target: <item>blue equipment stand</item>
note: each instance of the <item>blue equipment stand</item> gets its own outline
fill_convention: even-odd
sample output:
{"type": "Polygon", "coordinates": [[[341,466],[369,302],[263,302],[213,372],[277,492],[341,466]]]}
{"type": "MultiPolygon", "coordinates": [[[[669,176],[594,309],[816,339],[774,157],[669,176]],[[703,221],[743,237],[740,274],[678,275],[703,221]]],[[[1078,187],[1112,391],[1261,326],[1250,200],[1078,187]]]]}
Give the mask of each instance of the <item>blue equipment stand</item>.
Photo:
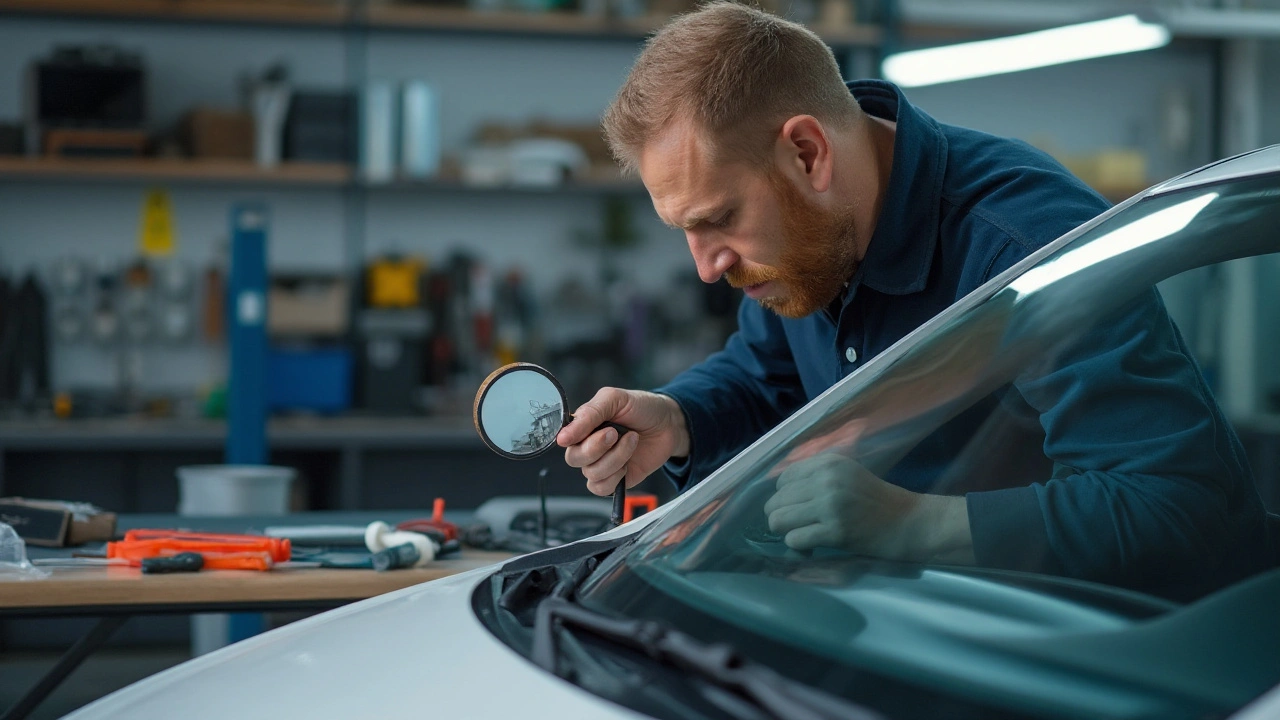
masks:
{"type": "MultiPolygon", "coordinates": [[[[231,212],[231,263],[228,292],[229,304],[229,371],[227,401],[227,436],[224,461],[228,464],[266,465],[268,459],[266,438],[267,400],[268,343],[266,334],[267,290],[266,244],[269,217],[265,206],[256,203],[234,205],[231,212]]],[[[233,643],[265,631],[265,616],[259,613],[237,613],[229,616],[227,628],[228,641],[233,643]]]]}

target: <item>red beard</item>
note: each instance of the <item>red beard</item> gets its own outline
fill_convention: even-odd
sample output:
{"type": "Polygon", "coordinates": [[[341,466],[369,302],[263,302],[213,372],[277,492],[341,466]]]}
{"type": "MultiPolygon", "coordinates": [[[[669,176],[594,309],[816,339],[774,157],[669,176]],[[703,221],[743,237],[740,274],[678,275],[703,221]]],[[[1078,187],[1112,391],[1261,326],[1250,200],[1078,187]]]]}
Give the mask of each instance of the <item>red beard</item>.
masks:
{"type": "Polygon", "coordinates": [[[763,266],[745,269],[737,264],[725,273],[726,280],[734,287],[741,288],[776,280],[786,291],[776,296],[762,298],[759,304],[781,316],[794,319],[804,317],[825,307],[833,301],[857,268],[857,248],[853,206],[848,206],[831,213],[808,202],[793,185],[777,172],[769,172],[769,180],[779,204],[782,221],[783,250],[777,267],[763,266]]]}

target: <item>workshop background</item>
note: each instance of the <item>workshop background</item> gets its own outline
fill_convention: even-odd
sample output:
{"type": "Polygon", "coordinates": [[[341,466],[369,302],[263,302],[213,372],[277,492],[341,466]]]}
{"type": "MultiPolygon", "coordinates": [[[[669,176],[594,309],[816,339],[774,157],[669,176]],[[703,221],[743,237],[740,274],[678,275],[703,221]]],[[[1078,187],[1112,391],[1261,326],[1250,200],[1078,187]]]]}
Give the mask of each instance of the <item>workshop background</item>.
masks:
{"type": "MultiPolygon", "coordinates": [[[[87,501],[118,513],[174,513],[179,503],[178,467],[223,461],[229,376],[227,290],[238,221],[265,233],[269,462],[295,468],[291,510],[428,509],[436,496],[469,509],[496,495],[531,494],[537,469],[489,454],[470,426],[471,399],[489,370],[516,359],[544,363],[562,379],[573,407],[605,384],[654,387],[717,348],[733,329],[739,293],[699,282],[682,235],[660,224],[639,181],[619,176],[599,135],[598,121],[648,32],[690,3],[671,0],[0,0],[0,430],[0,495],[87,501]]],[[[1160,49],[906,90],[912,102],[942,121],[1021,138],[1054,154],[1114,202],[1204,162],[1280,141],[1280,1],[1136,3],[1164,13],[1173,41],[1160,49]],[[1243,24],[1233,12],[1260,10],[1243,24]]],[[[1235,263],[1222,275],[1193,274],[1167,283],[1164,296],[1246,443],[1269,510],[1280,511],[1280,304],[1275,302],[1280,263],[1270,257],[1235,263]]],[[[1113,15],[1136,4],[1042,0],[761,0],[761,6],[809,24],[830,43],[848,78],[880,76],[880,60],[895,51],[1026,31],[1113,15]]],[[[182,617],[126,626],[104,658],[88,663],[43,711],[51,716],[186,657],[182,617]]],[[[0,622],[0,708],[18,691],[8,683],[74,640],[85,625],[69,621],[0,622]]],[[[580,475],[549,461],[551,493],[584,495],[580,475]]],[[[651,477],[644,488],[668,499],[666,481],[651,477]]]]}

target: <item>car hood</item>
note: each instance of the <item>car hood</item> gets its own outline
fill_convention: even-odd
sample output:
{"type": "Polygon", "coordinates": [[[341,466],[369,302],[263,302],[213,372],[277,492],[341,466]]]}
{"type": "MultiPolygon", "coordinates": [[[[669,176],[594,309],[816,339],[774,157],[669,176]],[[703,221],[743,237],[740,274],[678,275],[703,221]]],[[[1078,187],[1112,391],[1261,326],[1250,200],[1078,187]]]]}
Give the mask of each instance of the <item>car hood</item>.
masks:
{"type": "Polygon", "coordinates": [[[135,720],[156,720],[219,718],[278,720],[282,717],[327,718],[402,717],[425,715],[453,718],[510,718],[560,720],[567,718],[639,718],[644,717],[588,693],[540,669],[497,640],[476,619],[469,602],[475,586],[500,567],[495,565],[383,595],[300,621],[184,663],[107,696],[68,716],[77,720],[126,717],[135,720]]]}

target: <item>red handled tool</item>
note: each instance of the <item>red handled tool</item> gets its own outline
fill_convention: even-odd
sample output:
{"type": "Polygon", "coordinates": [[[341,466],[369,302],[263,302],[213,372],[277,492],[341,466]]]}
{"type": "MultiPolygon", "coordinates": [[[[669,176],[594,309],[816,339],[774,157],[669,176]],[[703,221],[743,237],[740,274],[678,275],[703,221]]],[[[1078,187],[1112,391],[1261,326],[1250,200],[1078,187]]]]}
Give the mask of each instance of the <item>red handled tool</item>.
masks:
{"type": "Polygon", "coordinates": [[[415,518],[400,523],[396,526],[397,530],[417,532],[430,535],[443,535],[442,543],[458,539],[459,533],[457,525],[444,519],[445,499],[436,497],[433,504],[433,513],[431,518],[415,518]]]}

